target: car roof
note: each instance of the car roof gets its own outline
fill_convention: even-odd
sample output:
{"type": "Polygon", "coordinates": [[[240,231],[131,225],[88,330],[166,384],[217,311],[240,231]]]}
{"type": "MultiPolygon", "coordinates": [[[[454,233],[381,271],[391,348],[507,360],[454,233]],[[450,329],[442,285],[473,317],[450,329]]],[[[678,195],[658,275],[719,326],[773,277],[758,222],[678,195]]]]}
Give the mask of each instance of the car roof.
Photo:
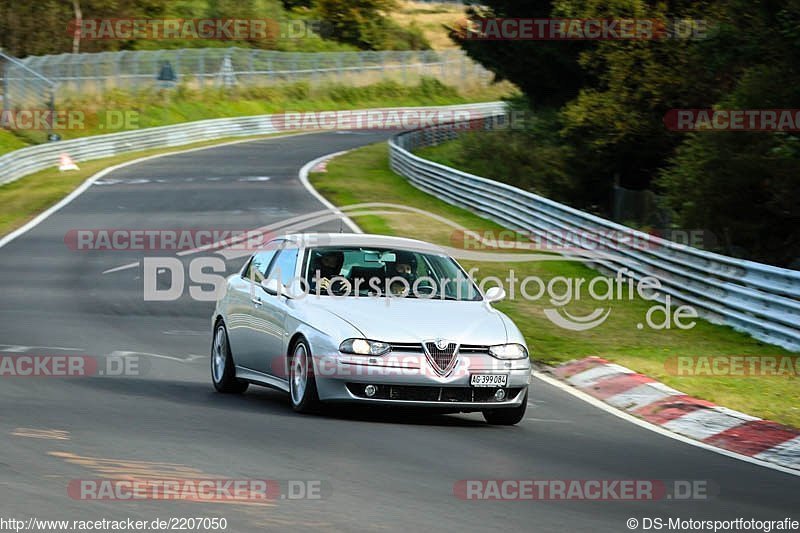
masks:
{"type": "Polygon", "coordinates": [[[438,253],[445,253],[442,248],[434,244],[414,239],[373,234],[339,233],[304,233],[300,234],[289,234],[276,237],[282,239],[297,243],[298,246],[311,248],[333,246],[361,246],[388,247],[438,253]]]}

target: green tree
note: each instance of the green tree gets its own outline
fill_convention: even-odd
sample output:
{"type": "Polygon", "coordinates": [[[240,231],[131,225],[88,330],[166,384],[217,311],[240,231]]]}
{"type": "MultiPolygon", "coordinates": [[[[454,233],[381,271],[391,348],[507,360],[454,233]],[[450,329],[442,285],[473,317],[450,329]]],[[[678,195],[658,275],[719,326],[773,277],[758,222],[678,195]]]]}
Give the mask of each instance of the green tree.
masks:
{"type": "MultiPolygon", "coordinates": [[[[796,132],[725,132],[705,131],[692,134],[686,138],[661,174],[657,184],[683,227],[708,229],[716,235],[726,253],[786,266],[792,264],[797,268],[800,257],[800,135],[796,132]]],[[[774,2],[742,17],[742,3],[732,3],[723,22],[728,30],[730,46],[723,57],[739,67],[733,89],[715,104],[718,109],[797,109],[800,103],[800,1],[774,2]]]]}
{"type": "MultiPolygon", "coordinates": [[[[16,56],[55,54],[72,52],[73,48],[75,11],[72,0],[0,0],[0,46],[9,53],[16,56]]],[[[155,18],[164,16],[169,0],[81,0],[79,4],[83,19],[118,18],[128,17],[155,18]]],[[[130,42],[113,40],[89,40],[83,39],[80,43],[80,52],[113,51],[132,47],[130,42]]]]}
{"type": "Polygon", "coordinates": [[[431,47],[420,30],[414,27],[404,28],[390,19],[389,14],[397,7],[396,0],[316,0],[314,5],[317,14],[326,25],[332,38],[365,50],[394,49],[427,49],[431,47]]]}
{"type": "Polygon", "coordinates": [[[706,35],[697,39],[670,38],[642,41],[542,42],[472,40],[455,29],[454,36],[468,53],[502,78],[511,80],[524,91],[537,114],[551,107],[559,107],[559,119],[542,122],[561,131],[533,137],[528,131],[514,134],[540,149],[560,141],[567,150],[551,150],[547,167],[526,166],[524,155],[514,157],[513,150],[524,150],[525,142],[504,141],[505,147],[492,151],[470,148],[488,158],[487,167],[503,168],[512,175],[508,162],[520,161],[519,167],[541,174],[527,179],[538,192],[554,195],[567,190],[570,204],[607,213],[614,182],[631,189],[656,189],[674,212],[675,223],[685,228],[712,230],[728,252],[786,265],[800,257],[800,165],[798,133],[678,133],[666,129],[663,117],[674,108],[800,108],[800,0],[772,0],[760,2],[741,0],[486,0],[487,9],[473,8],[472,16],[659,19],[669,24],[676,19],[698,19],[707,22],[706,35]],[[568,187],[548,187],[547,175],[568,187]],[[559,157],[567,158],[564,165],[557,162],[559,157]]]}
{"type": "MultiPolygon", "coordinates": [[[[497,41],[469,38],[466,26],[458,28],[451,28],[451,37],[474,59],[493,72],[497,80],[508,80],[517,85],[529,99],[533,108],[558,107],[575,97],[582,86],[587,82],[587,78],[578,61],[579,53],[587,47],[587,43],[560,41],[497,41]]],[[[468,16],[473,19],[488,18],[547,18],[553,16],[554,2],[549,0],[487,0],[468,9],[468,16]]]]}

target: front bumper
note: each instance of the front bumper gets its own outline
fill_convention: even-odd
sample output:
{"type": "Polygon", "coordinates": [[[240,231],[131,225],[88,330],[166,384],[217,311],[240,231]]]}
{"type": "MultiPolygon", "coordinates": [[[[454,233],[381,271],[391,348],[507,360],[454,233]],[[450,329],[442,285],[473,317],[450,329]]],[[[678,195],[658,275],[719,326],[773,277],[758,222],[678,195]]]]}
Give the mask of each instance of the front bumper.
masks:
{"type": "Polygon", "coordinates": [[[318,393],[321,400],[331,402],[344,402],[467,410],[477,410],[493,408],[518,407],[523,401],[531,379],[531,365],[528,359],[508,361],[499,360],[487,355],[460,357],[452,371],[444,376],[439,375],[428,362],[425,355],[420,353],[372,357],[349,356],[344,354],[331,356],[315,357],[315,375],[318,393]],[[501,374],[508,375],[503,399],[499,400],[494,397],[498,387],[471,387],[470,380],[471,374],[501,374]],[[366,385],[377,386],[377,391],[371,398],[363,391],[366,385]]]}

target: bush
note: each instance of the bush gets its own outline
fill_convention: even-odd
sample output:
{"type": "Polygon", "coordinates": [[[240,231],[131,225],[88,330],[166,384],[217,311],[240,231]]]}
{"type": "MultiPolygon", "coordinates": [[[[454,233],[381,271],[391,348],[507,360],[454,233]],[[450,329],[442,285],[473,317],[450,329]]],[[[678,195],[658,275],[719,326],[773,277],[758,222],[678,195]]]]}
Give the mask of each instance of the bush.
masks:
{"type": "Polygon", "coordinates": [[[787,266],[800,259],[800,190],[797,186],[797,170],[800,166],[800,138],[795,135],[776,133],[707,132],[694,134],[679,148],[669,167],[662,173],[658,182],[670,207],[675,211],[680,227],[709,230],[722,245],[720,251],[754,260],[787,266]]]}
{"type": "Polygon", "coordinates": [[[437,78],[427,77],[423,77],[420,81],[418,88],[419,93],[423,96],[433,98],[449,98],[454,97],[459,93],[454,87],[446,85],[437,78]]]}
{"type": "Polygon", "coordinates": [[[564,143],[559,134],[560,124],[557,113],[549,112],[528,120],[521,124],[515,123],[514,129],[493,131],[478,131],[464,134],[456,141],[421,151],[424,155],[444,164],[450,165],[471,173],[499,181],[559,201],[584,207],[580,184],[575,178],[572,163],[574,156],[573,151],[564,143]]]}

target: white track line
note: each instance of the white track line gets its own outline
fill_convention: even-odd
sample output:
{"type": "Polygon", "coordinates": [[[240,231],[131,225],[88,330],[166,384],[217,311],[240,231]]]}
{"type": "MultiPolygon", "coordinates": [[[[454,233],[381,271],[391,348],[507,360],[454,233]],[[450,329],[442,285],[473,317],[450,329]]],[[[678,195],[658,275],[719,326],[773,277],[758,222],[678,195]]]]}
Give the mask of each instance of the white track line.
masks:
{"type": "Polygon", "coordinates": [[[355,233],[362,234],[364,233],[350,218],[343,213],[334,205],[322,196],[310,183],[308,177],[311,170],[319,164],[324,161],[338,157],[349,152],[351,150],[346,150],[322,156],[307,163],[300,169],[298,178],[307,191],[325,206],[333,212],[339,215],[340,219],[355,233]]]}
{"type": "Polygon", "coordinates": [[[681,442],[726,456],[763,467],[800,477],[800,471],[785,467],[719,448],[682,436],[612,407],[598,399],[594,397],[539,371],[534,371],[532,375],[548,384],[568,393],[600,409],[626,421],[659,434],[681,442]]]}

